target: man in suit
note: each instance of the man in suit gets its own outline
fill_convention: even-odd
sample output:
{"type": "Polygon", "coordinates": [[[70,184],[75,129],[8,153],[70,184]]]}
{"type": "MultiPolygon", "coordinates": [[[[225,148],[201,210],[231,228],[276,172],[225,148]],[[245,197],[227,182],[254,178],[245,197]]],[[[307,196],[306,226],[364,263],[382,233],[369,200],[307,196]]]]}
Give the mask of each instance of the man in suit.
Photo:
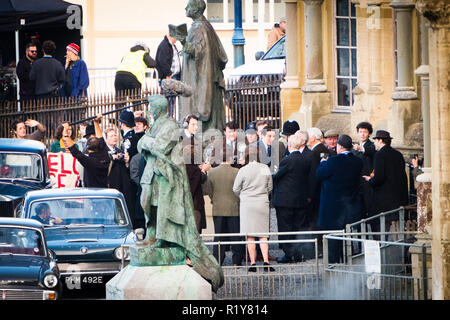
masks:
{"type": "Polygon", "coordinates": [[[312,127],[307,130],[309,138],[308,142],[308,146],[312,153],[311,155],[312,159],[312,173],[313,171],[311,190],[312,188],[311,201],[310,205],[311,207],[311,214],[310,225],[312,230],[318,230],[317,225],[319,208],[320,206],[320,195],[321,183],[316,178],[315,174],[316,170],[319,165],[321,158],[326,157],[329,155],[328,149],[321,141],[323,137],[322,131],[318,128],[312,127]]]}
{"type": "Polygon", "coordinates": [[[134,229],[145,226],[145,223],[137,223],[135,218],[136,188],[133,184],[130,177],[130,173],[126,163],[124,154],[122,152],[117,146],[118,137],[117,136],[116,129],[111,128],[106,130],[105,135],[105,141],[107,146],[111,161],[108,168],[107,185],[109,188],[113,188],[123,193],[132,222],[134,229]]]}
{"type": "MultiPolygon", "coordinates": [[[[353,145],[352,153],[363,160],[362,176],[370,176],[373,170],[373,159],[376,152],[375,145],[369,138],[373,131],[372,125],[368,122],[362,122],[357,125],[356,129],[359,138],[359,142],[353,145]]],[[[370,207],[371,197],[372,199],[373,190],[369,183],[365,179],[361,177],[361,183],[360,192],[363,199],[363,217],[367,217],[367,214],[370,207]]]]}
{"type": "MultiPolygon", "coordinates": [[[[308,216],[308,197],[310,193],[309,184],[310,171],[311,167],[311,158],[301,153],[306,147],[307,138],[303,138],[299,135],[295,135],[289,139],[288,146],[290,154],[282,159],[279,169],[273,176],[273,182],[274,186],[272,203],[276,210],[278,229],[279,232],[305,231],[309,229],[308,216]]],[[[286,263],[294,261],[302,261],[302,252],[297,252],[296,247],[290,244],[279,244],[285,255],[281,259],[277,259],[279,263],[286,263]]],[[[278,236],[280,240],[288,240],[297,238],[293,235],[278,236]]]]}
{"type": "MultiPolygon", "coordinates": [[[[369,216],[373,216],[377,214],[395,209],[408,204],[408,188],[404,157],[400,152],[391,147],[392,138],[389,132],[382,130],[378,130],[374,138],[376,151],[374,158],[374,170],[372,174],[363,176],[365,180],[369,182],[373,189],[373,195],[369,212],[369,216]]],[[[384,232],[387,230],[380,230],[379,220],[377,218],[371,225],[372,232],[384,232]]],[[[386,225],[389,229],[389,225],[396,220],[396,216],[392,214],[386,216],[386,225]]]]}
{"type": "Polygon", "coordinates": [[[123,140],[122,142],[121,149],[124,154],[128,153],[130,159],[138,152],[137,147],[137,143],[139,139],[137,138],[134,130],[135,124],[135,120],[133,112],[126,110],[122,111],[118,120],[120,124],[120,129],[122,133],[123,140]]]}
{"type": "MultiPolygon", "coordinates": [[[[338,154],[328,159],[323,158],[316,172],[317,179],[322,182],[318,226],[321,230],[339,230],[344,229],[346,224],[355,222],[361,219],[361,200],[359,191],[361,172],[363,165],[362,160],[353,155],[350,151],[353,147],[351,138],[347,135],[342,135],[337,142],[337,150],[338,154]]],[[[329,263],[339,263],[342,257],[342,242],[338,240],[329,240],[329,263]]]]}
{"type": "MultiPolygon", "coordinates": [[[[225,147],[223,151],[223,162],[216,167],[210,169],[207,173],[207,177],[206,181],[202,186],[203,194],[209,196],[212,204],[212,211],[214,226],[214,231],[216,234],[225,233],[240,233],[239,198],[234,194],[233,189],[234,181],[239,170],[231,166],[233,162],[233,154],[230,147],[225,147]]],[[[241,244],[231,245],[232,257],[232,261],[233,265],[241,265],[245,254],[245,246],[241,244]]],[[[219,255],[219,247],[214,245],[213,254],[222,265],[225,258],[225,252],[228,246],[220,246],[220,258],[219,255]]],[[[232,237],[220,236],[214,238],[214,241],[242,241],[244,237],[232,237]]]]}

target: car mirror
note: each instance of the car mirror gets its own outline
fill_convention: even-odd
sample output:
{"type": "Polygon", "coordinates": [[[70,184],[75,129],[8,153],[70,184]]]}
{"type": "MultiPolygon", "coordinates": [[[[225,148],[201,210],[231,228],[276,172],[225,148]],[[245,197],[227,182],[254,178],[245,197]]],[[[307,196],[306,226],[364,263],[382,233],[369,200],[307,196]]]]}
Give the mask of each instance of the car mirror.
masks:
{"type": "Polygon", "coordinates": [[[262,51],[257,51],[255,54],[255,58],[256,60],[260,60],[264,54],[264,52],[262,51]]]}

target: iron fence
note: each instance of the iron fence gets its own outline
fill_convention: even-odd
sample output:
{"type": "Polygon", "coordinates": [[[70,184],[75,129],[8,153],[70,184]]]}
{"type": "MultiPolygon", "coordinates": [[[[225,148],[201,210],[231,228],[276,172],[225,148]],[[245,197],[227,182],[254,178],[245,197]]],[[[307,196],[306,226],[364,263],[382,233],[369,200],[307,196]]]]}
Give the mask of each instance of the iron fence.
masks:
{"type": "MultiPolygon", "coordinates": [[[[59,97],[55,98],[24,101],[10,101],[4,100],[0,101],[0,137],[12,137],[11,123],[17,119],[34,119],[43,124],[47,129],[45,136],[44,143],[49,144],[54,141],[54,137],[57,126],[63,121],[78,121],[97,114],[114,110],[120,107],[142,101],[150,94],[160,94],[161,90],[154,76],[147,77],[146,83],[142,90],[128,90],[116,95],[113,90],[114,74],[111,68],[89,69],[92,76],[92,86],[87,97],[59,97]],[[94,89],[104,93],[94,94],[94,89]]],[[[224,94],[224,105],[226,121],[234,120],[240,128],[244,129],[249,121],[268,120],[274,128],[281,128],[280,91],[281,77],[277,76],[252,77],[237,81],[228,81],[224,94]]],[[[168,92],[169,104],[168,113],[178,122],[179,104],[178,96],[168,92]]],[[[114,125],[118,119],[119,113],[114,113],[103,118],[107,125],[114,125]]],[[[130,111],[142,110],[146,107],[142,105],[137,108],[131,108],[130,111]]],[[[29,134],[33,129],[27,128],[29,134]]]]}
{"type": "MultiPolygon", "coordinates": [[[[323,239],[324,253],[324,280],[323,285],[324,299],[367,300],[427,300],[429,296],[428,282],[432,279],[428,276],[427,265],[427,250],[431,247],[424,244],[409,243],[405,240],[391,241],[378,241],[380,253],[379,272],[369,272],[367,268],[365,246],[365,240],[358,237],[372,235],[372,233],[360,234],[347,234],[341,235],[325,235],[323,239]],[[344,243],[360,243],[361,253],[342,263],[328,264],[328,248],[329,240],[342,241],[342,246],[349,248],[344,243]],[[419,248],[422,264],[418,266],[412,265],[411,248],[419,248]]],[[[379,235],[395,235],[405,239],[416,232],[380,232],[379,235]]]]}

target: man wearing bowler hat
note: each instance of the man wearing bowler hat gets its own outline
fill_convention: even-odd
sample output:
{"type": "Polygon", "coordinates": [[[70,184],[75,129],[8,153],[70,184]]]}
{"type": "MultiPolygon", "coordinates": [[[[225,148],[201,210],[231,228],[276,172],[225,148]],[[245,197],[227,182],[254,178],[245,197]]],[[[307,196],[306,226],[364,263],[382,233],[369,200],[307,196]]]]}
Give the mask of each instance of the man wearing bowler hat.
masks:
{"type": "Polygon", "coordinates": [[[285,148],[285,151],[283,156],[286,156],[290,154],[289,150],[288,149],[288,145],[289,137],[293,135],[298,131],[300,130],[300,127],[297,121],[293,120],[286,120],[288,121],[284,122],[282,130],[280,139],[279,140],[280,144],[282,143],[285,148]]]}
{"type": "MultiPolygon", "coordinates": [[[[320,205],[318,223],[318,227],[322,230],[339,230],[344,229],[346,224],[352,223],[361,219],[362,211],[362,203],[359,191],[361,172],[363,165],[363,161],[351,152],[353,146],[351,137],[344,134],[338,139],[337,146],[337,155],[327,159],[323,157],[316,171],[316,177],[321,183],[320,205]]],[[[342,242],[335,240],[329,240],[329,253],[328,257],[330,263],[339,263],[343,255],[342,248],[342,242]]]]}
{"type": "MultiPolygon", "coordinates": [[[[369,216],[373,216],[383,212],[389,211],[408,204],[408,188],[405,167],[405,161],[403,155],[398,151],[391,147],[392,138],[389,132],[382,130],[378,130],[374,138],[375,147],[377,151],[374,157],[374,171],[368,176],[366,175],[362,177],[373,187],[373,195],[369,212],[369,216]]],[[[386,225],[389,231],[389,225],[399,218],[397,214],[391,214],[386,216],[386,225]]],[[[375,219],[371,226],[372,232],[386,231],[380,229],[379,219],[375,219]]]]}

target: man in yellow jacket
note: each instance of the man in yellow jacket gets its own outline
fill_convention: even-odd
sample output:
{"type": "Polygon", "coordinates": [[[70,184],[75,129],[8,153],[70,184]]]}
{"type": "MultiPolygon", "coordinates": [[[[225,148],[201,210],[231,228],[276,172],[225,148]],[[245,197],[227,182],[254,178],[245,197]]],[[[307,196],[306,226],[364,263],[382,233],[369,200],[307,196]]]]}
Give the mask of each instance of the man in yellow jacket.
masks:
{"type": "Polygon", "coordinates": [[[268,41],[267,50],[271,48],[277,41],[285,35],[286,31],[286,20],[285,18],[281,18],[279,23],[275,23],[274,26],[270,32],[268,36],[268,41]]]}
{"type": "Polygon", "coordinates": [[[124,90],[135,89],[140,89],[145,80],[146,68],[156,68],[156,63],[154,59],[150,57],[149,50],[145,44],[138,43],[132,47],[128,53],[123,57],[121,63],[116,71],[114,87],[117,93],[124,90]]]}

